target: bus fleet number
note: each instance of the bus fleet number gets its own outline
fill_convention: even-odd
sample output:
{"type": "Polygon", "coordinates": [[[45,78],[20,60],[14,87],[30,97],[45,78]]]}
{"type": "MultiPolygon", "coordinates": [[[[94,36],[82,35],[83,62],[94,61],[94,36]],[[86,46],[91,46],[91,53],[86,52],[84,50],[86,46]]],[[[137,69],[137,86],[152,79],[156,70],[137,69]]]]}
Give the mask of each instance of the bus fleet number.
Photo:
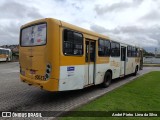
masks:
{"type": "Polygon", "coordinates": [[[36,74],[35,79],[40,80],[45,80],[45,76],[37,75],[36,74]]]}

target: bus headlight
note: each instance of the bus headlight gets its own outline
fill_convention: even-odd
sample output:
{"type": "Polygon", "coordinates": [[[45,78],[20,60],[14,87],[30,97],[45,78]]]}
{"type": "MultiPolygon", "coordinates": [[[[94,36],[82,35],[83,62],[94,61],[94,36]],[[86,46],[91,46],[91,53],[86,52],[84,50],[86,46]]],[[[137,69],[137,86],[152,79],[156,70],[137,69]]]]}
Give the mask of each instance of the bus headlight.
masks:
{"type": "Polygon", "coordinates": [[[46,80],[50,78],[51,69],[51,65],[49,64],[48,63],[46,67],[46,71],[45,78],[46,80]]]}

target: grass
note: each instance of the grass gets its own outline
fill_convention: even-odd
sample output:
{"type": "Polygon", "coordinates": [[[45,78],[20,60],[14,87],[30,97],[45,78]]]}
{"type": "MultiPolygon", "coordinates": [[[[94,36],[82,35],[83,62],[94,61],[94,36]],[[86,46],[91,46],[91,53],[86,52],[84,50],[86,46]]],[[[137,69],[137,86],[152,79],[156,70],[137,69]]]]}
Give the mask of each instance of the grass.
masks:
{"type": "Polygon", "coordinates": [[[144,67],[160,67],[160,64],[143,64],[144,67]]]}
{"type": "MultiPolygon", "coordinates": [[[[76,109],[74,110],[77,111],[160,111],[160,71],[154,71],[140,77],[133,81],[114,90],[95,100],[87,104],[76,109]]],[[[102,119],[121,120],[126,119],[137,120],[141,119],[148,120],[153,119],[151,120],[156,120],[160,119],[160,118],[156,117],[147,117],[149,118],[143,117],[106,117],[108,118],[102,117],[101,118],[95,117],[61,117],[62,120],[70,120],[74,119],[78,120],[89,119],[87,120],[93,119],[91,120],[102,119]]],[[[76,116],[76,113],[74,113],[72,114],[76,116]]]]}

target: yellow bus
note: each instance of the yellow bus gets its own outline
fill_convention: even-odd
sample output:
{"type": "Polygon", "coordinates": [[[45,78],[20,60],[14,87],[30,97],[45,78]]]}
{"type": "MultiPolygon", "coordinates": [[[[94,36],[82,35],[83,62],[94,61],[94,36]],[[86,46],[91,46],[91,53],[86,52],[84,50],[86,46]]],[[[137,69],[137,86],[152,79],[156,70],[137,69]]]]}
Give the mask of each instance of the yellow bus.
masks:
{"type": "Polygon", "coordinates": [[[0,61],[6,61],[7,62],[12,60],[12,53],[11,49],[4,48],[0,48],[0,61]]]}
{"type": "Polygon", "coordinates": [[[20,32],[20,45],[19,49],[20,63],[20,79],[24,82],[30,85],[37,86],[45,90],[50,91],[61,91],[82,89],[89,86],[94,85],[102,84],[104,87],[108,87],[110,84],[112,79],[123,77],[126,75],[134,73],[136,75],[140,65],[140,57],[139,53],[141,48],[122,43],[112,40],[108,37],[67,23],[62,21],[51,18],[46,18],[31,22],[22,26],[20,32]]]}

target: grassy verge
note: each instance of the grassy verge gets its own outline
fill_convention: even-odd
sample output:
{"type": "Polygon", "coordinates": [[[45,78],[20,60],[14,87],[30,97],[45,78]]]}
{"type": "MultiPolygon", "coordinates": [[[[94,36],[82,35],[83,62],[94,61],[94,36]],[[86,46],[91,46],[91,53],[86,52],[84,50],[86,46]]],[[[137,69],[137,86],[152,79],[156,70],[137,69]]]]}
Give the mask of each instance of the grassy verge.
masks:
{"type": "MultiPolygon", "coordinates": [[[[160,71],[154,71],[142,76],[131,82],[119,88],[114,90],[99,98],[81,107],[76,109],[75,111],[160,111],[160,71]]],[[[146,120],[147,119],[152,119],[152,120],[156,119],[156,120],[160,119],[160,118],[152,117],[147,118],[141,117],[142,118],[136,117],[106,117],[108,118],[102,117],[101,118],[95,117],[63,117],[60,119],[64,120],[81,119],[89,119],[87,120],[94,119],[112,119],[117,120],[130,119],[134,120],[135,119],[137,120],[142,119],[146,120]]]]}
{"type": "Polygon", "coordinates": [[[143,64],[144,67],[160,67],[160,64],[143,64]]]}

